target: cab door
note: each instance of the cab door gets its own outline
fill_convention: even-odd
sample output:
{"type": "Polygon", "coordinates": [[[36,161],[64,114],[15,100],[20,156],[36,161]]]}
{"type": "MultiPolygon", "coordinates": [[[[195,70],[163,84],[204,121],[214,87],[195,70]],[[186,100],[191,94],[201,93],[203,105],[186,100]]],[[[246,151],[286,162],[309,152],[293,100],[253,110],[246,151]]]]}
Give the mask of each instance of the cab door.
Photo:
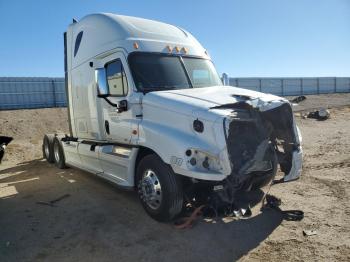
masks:
{"type": "Polygon", "coordinates": [[[105,67],[107,83],[109,90],[109,96],[102,100],[102,108],[103,122],[102,124],[104,131],[105,140],[125,144],[130,144],[133,136],[133,130],[137,130],[138,126],[135,122],[133,115],[134,115],[134,105],[130,99],[132,94],[130,86],[131,77],[127,65],[125,57],[123,53],[117,53],[106,58],[104,66],[105,67]]]}

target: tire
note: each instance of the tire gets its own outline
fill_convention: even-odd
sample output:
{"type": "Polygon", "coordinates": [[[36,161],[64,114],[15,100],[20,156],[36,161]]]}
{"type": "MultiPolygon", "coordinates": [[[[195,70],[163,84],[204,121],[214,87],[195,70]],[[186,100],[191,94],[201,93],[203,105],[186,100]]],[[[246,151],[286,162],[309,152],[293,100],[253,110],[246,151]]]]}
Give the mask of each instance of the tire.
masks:
{"type": "Polygon", "coordinates": [[[65,169],[66,167],[65,162],[65,158],[61,141],[60,142],[59,138],[55,137],[53,143],[54,161],[56,166],[61,169],[65,169]]]}
{"type": "Polygon", "coordinates": [[[55,136],[50,134],[46,134],[45,136],[44,134],[42,149],[44,159],[46,159],[49,163],[53,163],[55,162],[53,148],[53,143],[55,136]]]}
{"type": "Polygon", "coordinates": [[[163,162],[160,157],[154,154],[151,154],[144,157],[139,163],[136,174],[136,184],[139,198],[147,214],[154,219],[160,222],[169,222],[182,212],[183,196],[182,185],[180,177],[175,174],[170,167],[163,162]],[[152,195],[151,190],[154,196],[153,201],[148,197],[152,195]]]}

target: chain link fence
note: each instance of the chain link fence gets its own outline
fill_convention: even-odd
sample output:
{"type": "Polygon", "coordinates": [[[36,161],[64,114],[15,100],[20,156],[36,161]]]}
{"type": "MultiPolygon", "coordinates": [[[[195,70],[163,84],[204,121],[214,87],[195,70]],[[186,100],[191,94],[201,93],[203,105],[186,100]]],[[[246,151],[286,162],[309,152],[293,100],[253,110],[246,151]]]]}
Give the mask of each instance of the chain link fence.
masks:
{"type": "Polygon", "coordinates": [[[25,109],[34,108],[57,107],[62,107],[66,106],[66,100],[64,78],[31,77],[0,77],[0,109],[25,109]]]}
{"type": "Polygon", "coordinates": [[[350,77],[317,77],[313,78],[309,77],[304,78],[227,78],[228,85],[235,86],[265,93],[269,93],[281,96],[309,95],[314,94],[339,93],[350,93],[350,77]]]}
{"type": "MultiPolygon", "coordinates": [[[[64,78],[28,77],[0,77],[0,110],[13,109],[43,108],[52,107],[64,107],[67,105],[65,91],[64,78]]],[[[314,94],[339,93],[346,93],[350,92],[350,77],[333,77],[303,78],[229,78],[227,75],[223,75],[223,79],[226,85],[230,85],[266,93],[270,93],[281,96],[290,96],[314,94]]]]}

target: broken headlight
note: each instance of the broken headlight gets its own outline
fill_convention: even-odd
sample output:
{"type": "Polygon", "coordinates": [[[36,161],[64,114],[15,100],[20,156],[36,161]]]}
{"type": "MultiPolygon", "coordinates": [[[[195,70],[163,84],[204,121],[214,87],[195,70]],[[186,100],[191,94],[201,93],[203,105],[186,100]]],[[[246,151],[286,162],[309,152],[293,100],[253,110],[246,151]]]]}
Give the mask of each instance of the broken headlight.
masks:
{"type": "Polygon", "coordinates": [[[222,168],[218,157],[206,152],[200,150],[194,149],[187,149],[186,154],[187,166],[189,170],[192,170],[205,172],[212,171],[221,172],[222,168]]]}

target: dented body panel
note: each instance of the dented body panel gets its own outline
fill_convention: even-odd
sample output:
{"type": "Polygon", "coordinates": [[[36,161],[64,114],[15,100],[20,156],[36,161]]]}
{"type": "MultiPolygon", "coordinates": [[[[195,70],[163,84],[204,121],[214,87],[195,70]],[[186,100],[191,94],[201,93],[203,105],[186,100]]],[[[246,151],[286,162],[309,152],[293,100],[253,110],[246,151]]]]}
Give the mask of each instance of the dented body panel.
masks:
{"type": "MultiPolygon", "coordinates": [[[[289,134],[289,143],[293,143],[295,150],[289,152],[291,167],[286,167],[286,180],[296,179],[300,176],[302,159],[301,158],[300,135],[296,127],[289,102],[284,98],[229,86],[220,86],[218,87],[201,88],[200,92],[194,89],[153,92],[145,95],[142,102],[143,106],[143,120],[140,124],[140,146],[155,147],[148,142],[158,140],[157,147],[163,160],[171,165],[175,172],[190,177],[207,180],[220,181],[231,175],[237,175],[236,165],[244,160],[239,158],[245,149],[239,147],[247,144],[259,131],[264,132],[267,127],[263,126],[268,122],[272,125],[276,122],[278,132],[289,134]],[[216,170],[204,169],[199,167],[195,168],[188,164],[191,158],[184,154],[189,148],[204,152],[218,160],[220,167],[216,170]],[[204,123],[204,129],[201,134],[193,130],[192,123],[196,118],[204,123]],[[234,129],[240,123],[249,121],[254,124],[245,129],[237,130],[236,134],[230,134],[230,129],[234,129]],[[280,119],[286,119],[289,124],[279,128],[278,124],[283,124],[280,119]],[[228,144],[228,136],[236,143],[228,144]],[[236,152],[235,156],[230,157],[230,153],[236,152]],[[254,111],[254,116],[249,115],[254,111]],[[246,105],[243,109],[240,105],[246,105]],[[175,162],[174,159],[181,159],[175,162]],[[249,130],[253,132],[247,134],[249,130]]],[[[265,149],[271,147],[269,137],[264,137],[265,149]]],[[[254,153],[249,160],[254,164],[254,153]]],[[[260,163],[260,168],[264,167],[260,163]]]]}

